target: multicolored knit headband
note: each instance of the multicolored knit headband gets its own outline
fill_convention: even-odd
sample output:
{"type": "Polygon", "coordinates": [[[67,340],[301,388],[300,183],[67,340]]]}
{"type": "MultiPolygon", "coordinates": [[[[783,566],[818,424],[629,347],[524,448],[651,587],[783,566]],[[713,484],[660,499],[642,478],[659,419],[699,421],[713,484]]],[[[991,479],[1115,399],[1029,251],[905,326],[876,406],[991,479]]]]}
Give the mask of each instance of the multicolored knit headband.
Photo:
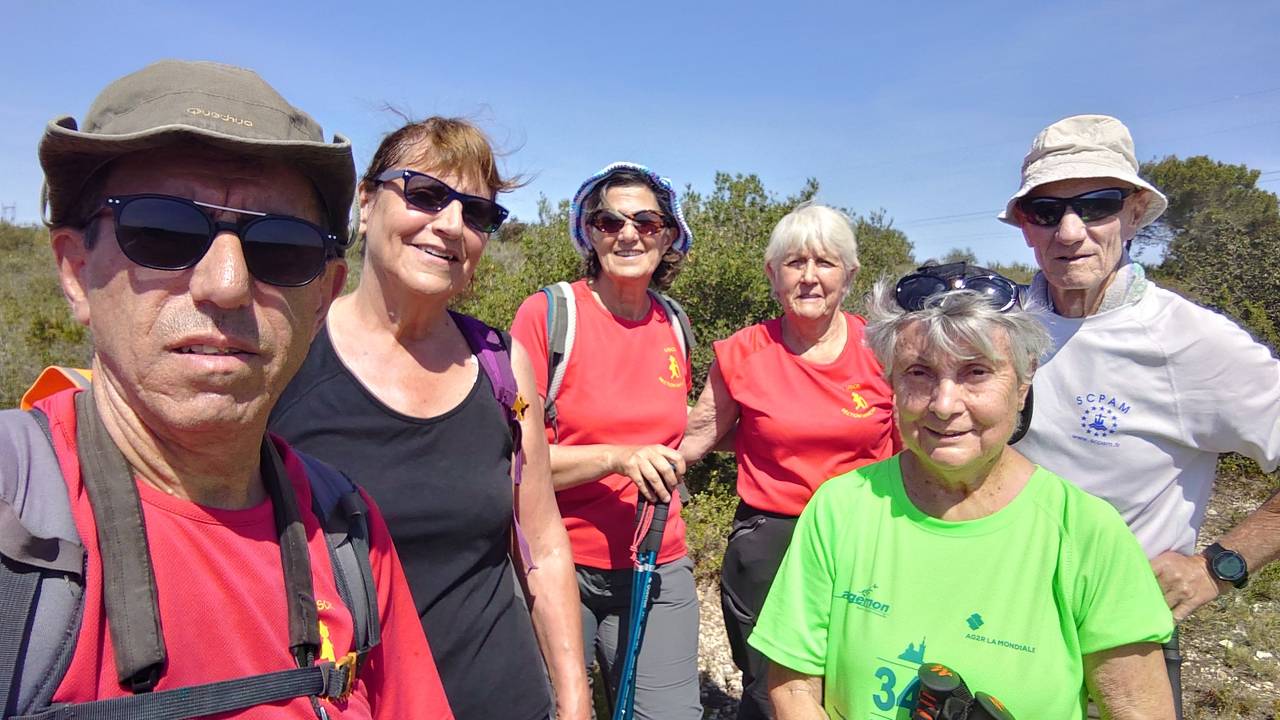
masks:
{"type": "Polygon", "coordinates": [[[638,171],[650,179],[654,185],[667,195],[678,231],[671,247],[682,254],[687,254],[692,243],[692,234],[683,215],[676,192],[670,180],[659,175],[645,166],[628,162],[615,162],[594,174],[583,183],[575,195],[571,205],[569,218],[571,234],[576,249],[583,257],[587,256],[592,247],[588,233],[583,204],[594,188],[620,170],[628,169],[638,171]]]}

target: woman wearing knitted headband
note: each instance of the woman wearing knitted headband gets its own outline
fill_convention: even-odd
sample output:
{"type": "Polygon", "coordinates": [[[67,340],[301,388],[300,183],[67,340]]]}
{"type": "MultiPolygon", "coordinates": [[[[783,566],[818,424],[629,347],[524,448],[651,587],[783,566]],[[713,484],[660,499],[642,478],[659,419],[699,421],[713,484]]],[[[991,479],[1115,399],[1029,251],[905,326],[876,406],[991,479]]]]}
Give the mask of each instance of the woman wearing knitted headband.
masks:
{"type": "Polygon", "coordinates": [[[587,665],[594,654],[613,693],[622,661],[619,645],[625,643],[632,574],[631,551],[638,496],[670,504],[647,631],[637,663],[634,717],[672,720],[701,718],[697,669],[698,607],[676,487],[686,467],[676,449],[684,432],[689,388],[688,340],[681,328],[678,306],[657,292],[674,281],[692,239],[670,182],[641,165],[617,162],[589,178],[576,193],[570,214],[571,236],[585,263],[585,277],[571,284],[561,283],[525,300],[513,320],[512,335],[531,355],[539,394],[546,398],[552,479],[577,564],[587,665]],[[566,337],[571,339],[571,354],[563,347],[566,337]]]}

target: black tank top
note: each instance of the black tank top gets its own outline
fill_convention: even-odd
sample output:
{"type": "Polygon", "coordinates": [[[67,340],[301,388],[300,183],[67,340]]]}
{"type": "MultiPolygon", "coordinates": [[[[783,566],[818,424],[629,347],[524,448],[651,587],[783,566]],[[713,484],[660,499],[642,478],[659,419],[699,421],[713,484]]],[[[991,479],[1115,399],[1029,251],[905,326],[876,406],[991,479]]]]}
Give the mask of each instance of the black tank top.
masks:
{"type": "Polygon", "coordinates": [[[300,449],[339,468],[370,493],[386,519],[451,706],[458,720],[543,719],[551,712],[549,685],[527,611],[517,598],[514,573],[509,555],[513,489],[510,473],[512,437],[483,369],[467,397],[454,409],[430,419],[408,417],[389,408],[370,393],[338,359],[325,328],[321,328],[302,367],[280,399],[271,415],[270,428],[300,449]]]}

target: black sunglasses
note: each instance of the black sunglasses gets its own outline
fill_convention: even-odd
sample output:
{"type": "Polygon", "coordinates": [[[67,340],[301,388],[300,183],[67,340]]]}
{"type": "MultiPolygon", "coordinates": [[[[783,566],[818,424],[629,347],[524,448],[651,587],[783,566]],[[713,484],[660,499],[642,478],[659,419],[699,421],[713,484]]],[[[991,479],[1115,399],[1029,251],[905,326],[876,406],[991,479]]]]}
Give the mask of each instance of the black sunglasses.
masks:
{"type": "Polygon", "coordinates": [[[459,192],[439,179],[417,171],[401,169],[389,169],[377,176],[376,181],[382,183],[399,178],[404,180],[403,196],[407,202],[417,208],[427,212],[438,213],[455,200],[461,202],[463,222],[478,232],[489,233],[497,231],[508,215],[508,211],[491,199],[459,192]]]}
{"type": "Polygon", "coordinates": [[[619,233],[629,223],[635,226],[638,233],[643,236],[653,236],[670,226],[669,220],[660,213],[648,210],[644,210],[631,215],[608,209],[599,209],[591,214],[587,224],[603,233],[612,234],[619,233]]]}
{"type": "Polygon", "coordinates": [[[1104,219],[1119,213],[1123,208],[1125,199],[1135,191],[1131,189],[1115,188],[1107,188],[1084,193],[1070,198],[1042,197],[1022,197],[1017,202],[1017,206],[1029,222],[1039,226],[1049,227],[1058,225],[1068,206],[1086,223],[1104,219]]]}
{"type": "Polygon", "coordinates": [[[928,305],[931,299],[941,293],[963,289],[972,291],[984,296],[997,311],[1004,312],[1021,305],[1018,285],[1010,279],[986,269],[961,263],[923,267],[899,280],[895,289],[895,296],[898,303],[904,310],[911,311],[921,310],[928,305]]]}
{"type": "Polygon", "coordinates": [[[258,280],[275,286],[294,287],[306,285],[320,275],[329,259],[339,257],[339,242],[336,236],[301,218],[228,207],[157,193],[107,197],[105,205],[113,214],[116,239],[124,255],[134,263],[152,269],[175,271],[194,267],[206,254],[218,233],[229,231],[238,234],[248,271],[258,280]],[[237,223],[214,221],[206,210],[216,210],[251,216],[249,220],[237,223]]]}

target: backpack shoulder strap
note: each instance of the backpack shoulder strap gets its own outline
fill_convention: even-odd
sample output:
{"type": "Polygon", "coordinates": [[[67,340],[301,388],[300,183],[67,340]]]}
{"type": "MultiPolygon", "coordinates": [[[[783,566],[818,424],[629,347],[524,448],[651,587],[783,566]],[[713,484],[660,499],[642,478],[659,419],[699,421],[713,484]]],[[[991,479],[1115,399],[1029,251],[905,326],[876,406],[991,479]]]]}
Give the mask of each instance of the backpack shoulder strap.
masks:
{"type": "Polygon", "coordinates": [[[508,414],[522,413],[522,408],[517,408],[518,388],[511,363],[509,338],[502,332],[472,317],[450,311],[450,314],[466,340],[471,351],[477,358],[491,384],[495,398],[508,414]]]}
{"type": "Polygon", "coordinates": [[[680,349],[688,360],[691,356],[692,351],[696,346],[696,339],[689,318],[681,305],[674,299],[662,292],[650,289],[650,293],[662,308],[673,326],[678,329],[675,333],[680,349]]]}
{"type": "MultiPolygon", "coordinates": [[[[470,349],[477,358],[483,371],[489,379],[496,401],[502,407],[512,437],[513,447],[513,483],[518,486],[522,483],[522,473],[525,460],[523,445],[523,429],[520,422],[528,405],[520,395],[511,362],[509,336],[472,317],[450,311],[452,317],[466,339],[470,349]]],[[[527,571],[535,569],[528,541],[520,526],[518,516],[513,506],[513,528],[524,565],[527,571]]]]}
{"type": "Polygon", "coordinates": [[[576,318],[577,310],[572,287],[569,283],[562,281],[543,288],[542,292],[547,295],[548,302],[547,333],[548,357],[547,390],[544,405],[545,422],[552,427],[558,438],[558,427],[555,401],[559,392],[573,347],[576,334],[576,318]]]}
{"type": "Polygon", "coordinates": [[[377,593],[369,557],[368,506],[354,484],[345,474],[307,454],[295,449],[295,453],[304,465],[311,485],[314,510],[324,530],[339,592],[353,619],[354,637],[357,655],[361,658],[380,642],[380,622],[377,606],[377,593]]]}
{"type": "Polygon", "coordinates": [[[79,628],[82,605],[85,554],[79,540],[45,416],[39,411],[0,410],[0,554],[7,560],[0,563],[0,717],[47,704],[69,665],[79,628]]]}

